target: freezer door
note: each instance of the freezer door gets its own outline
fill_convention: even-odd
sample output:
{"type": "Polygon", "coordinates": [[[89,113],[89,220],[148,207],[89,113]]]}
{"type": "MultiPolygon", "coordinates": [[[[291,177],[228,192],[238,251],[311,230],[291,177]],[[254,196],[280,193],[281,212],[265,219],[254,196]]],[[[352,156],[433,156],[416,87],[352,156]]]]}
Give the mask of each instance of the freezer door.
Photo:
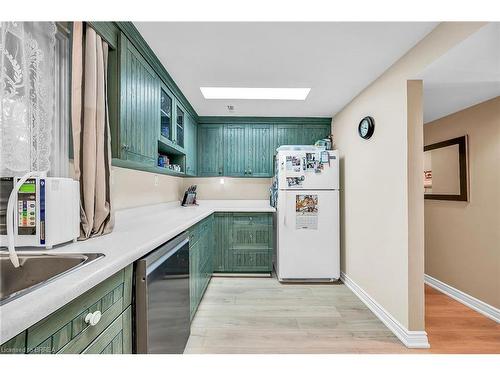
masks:
{"type": "Polygon", "coordinates": [[[320,191],[306,190],[304,191],[280,191],[278,199],[277,232],[278,239],[277,264],[277,275],[280,280],[307,279],[338,279],[340,275],[339,209],[339,191],[320,191]]]}
{"type": "Polygon", "coordinates": [[[321,152],[293,151],[280,151],[278,154],[278,160],[277,171],[279,187],[280,190],[310,190],[339,189],[339,155],[337,150],[332,151],[328,151],[328,161],[325,163],[321,163],[321,152]],[[316,167],[318,164],[322,165],[318,172],[316,167]]]}

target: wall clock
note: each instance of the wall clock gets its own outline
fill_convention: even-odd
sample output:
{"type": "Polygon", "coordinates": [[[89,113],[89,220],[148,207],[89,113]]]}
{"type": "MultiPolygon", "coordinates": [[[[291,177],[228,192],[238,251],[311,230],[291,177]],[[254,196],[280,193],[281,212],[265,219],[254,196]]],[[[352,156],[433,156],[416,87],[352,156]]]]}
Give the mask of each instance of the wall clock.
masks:
{"type": "Polygon", "coordinates": [[[370,116],[365,116],[361,121],[358,126],[358,132],[361,138],[366,139],[368,139],[373,135],[374,131],[375,124],[374,119],[370,116]]]}

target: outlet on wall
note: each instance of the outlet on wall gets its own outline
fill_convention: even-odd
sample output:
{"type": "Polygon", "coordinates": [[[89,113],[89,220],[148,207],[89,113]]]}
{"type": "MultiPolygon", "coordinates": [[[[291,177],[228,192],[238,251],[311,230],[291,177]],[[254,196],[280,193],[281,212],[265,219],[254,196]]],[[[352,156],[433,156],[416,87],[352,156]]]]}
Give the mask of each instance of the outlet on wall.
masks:
{"type": "Polygon", "coordinates": [[[154,177],[154,185],[156,188],[159,184],[159,176],[155,174],[154,177]]]}

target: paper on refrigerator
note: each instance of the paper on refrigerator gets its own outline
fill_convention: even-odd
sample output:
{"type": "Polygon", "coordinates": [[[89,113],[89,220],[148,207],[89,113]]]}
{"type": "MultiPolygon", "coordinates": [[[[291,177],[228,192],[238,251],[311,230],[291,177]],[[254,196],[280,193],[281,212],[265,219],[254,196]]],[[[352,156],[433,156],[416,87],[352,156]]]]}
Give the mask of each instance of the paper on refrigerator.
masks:
{"type": "Polygon", "coordinates": [[[296,197],[296,229],[318,230],[318,195],[312,194],[297,194],[296,197]]]}

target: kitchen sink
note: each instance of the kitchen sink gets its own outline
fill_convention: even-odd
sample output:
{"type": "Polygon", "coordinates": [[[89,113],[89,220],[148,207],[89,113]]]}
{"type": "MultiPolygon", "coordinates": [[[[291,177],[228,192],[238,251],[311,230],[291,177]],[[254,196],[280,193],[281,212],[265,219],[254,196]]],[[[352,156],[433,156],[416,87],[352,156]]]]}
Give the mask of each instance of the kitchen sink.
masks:
{"type": "Polygon", "coordinates": [[[12,265],[7,252],[0,252],[0,306],[14,299],[48,283],[60,277],[76,270],[92,262],[104,257],[104,254],[96,253],[62,253],[56,254],[33,252],[17,252],[19,260],[20,267],[16,268],[12,265]]]}

